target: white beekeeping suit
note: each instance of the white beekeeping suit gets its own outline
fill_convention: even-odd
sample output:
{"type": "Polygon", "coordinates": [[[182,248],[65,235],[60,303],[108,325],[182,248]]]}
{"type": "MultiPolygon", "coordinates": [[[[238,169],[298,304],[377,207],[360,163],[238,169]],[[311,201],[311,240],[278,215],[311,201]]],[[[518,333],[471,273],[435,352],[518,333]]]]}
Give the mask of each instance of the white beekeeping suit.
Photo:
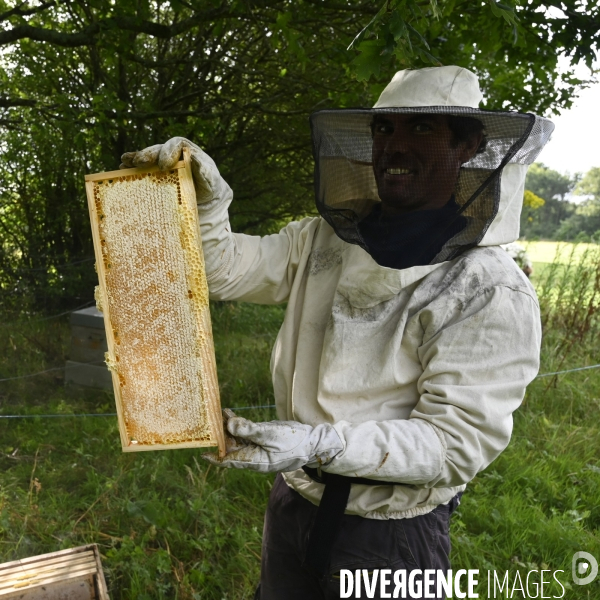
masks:
{"type": "MultiPolygon", "coordinates": [[[[485,122],[489,148],[462,167],[462,199],[469,226],[439,252],[452,258],[401,270],[381,267],[359,243],[349,243],[336,235],[337,207],[355,205],[357,215],[368,202],[377,202],[377,191],[372,173],[369,124],[373,111],[323,111],[313,116],[313,137],[316,149],[318,203],[326,218],[311,218],[291,223],[278,234],[261,238],[231,233],[226,209],[233,196],[229,190],[199,207],[209,285],[214,299],[271,303],[288,302],[287,314],[273,350],[272,367],[278,418],[312,425],[332,424],[344,447],[323,470],[333,473],[409,483],[412,487],[358,487],[352,490],[346,512],[374,518],[404,517],[423,513],[448,500],[505,448],[510,438],[513,412],[521,403],[526,386],[537,374],[540,338],[538,307],[533,289],[499,245],[516,240],[526,172],[553,130],[549,122],[530,115],[479,112],[476,107],[481,97],[468,71],[454,67],[399,73],[374,107],[380,111],[428,112],[476,116],[485,122]],[[424,72],[430,76],[394,95],[399,83],[424,72]]],[[[315,503],[323,489],[299,469],[284,474],[287,484],[315,503]]],[[[339,231],[351,242],[356,242],[353,218],[342,215],[339,231]]]]}
{"type": "MultiPolygon", "coordinates": [[[[231,419],[230,432],[252,443],[228,456],[222,464],[265,471],[284,471],[285,483],[315,505],[320,502],[324,487],[300,468],[307,464],[327,473],[404,485],[352,485],[345,513],[373,519],[401,519],[423,515],[448,502],[501,453],[510,440],[513,415],[538,369],[541,334],[537,298],[531,285],[500,245],[517,240],[526,171],[550,136],[552,123],[535,115],[478,110],[481,95],[475,75],[457,66],[398,72],[372,109],[325,110],[312,115],[316,202],[321,216],[290,223],[277,234],[261,237],[232,233],[226,211],[234,195],[205,153],[182,138],[146,150],[147,163],[158,160],[165,168],[178,158],[183,144],[192,146],[207,277],[212,298],[269,304],[287,302],[286,316],[273,349],[271,364],[278,420],[275,424],[253,424],[243,419],[231,419]],[[462,160],[449,204],[453,206],[447,225],[424,242],[419,229],[414,242],[425,250],[406,268],[383,267],[376,249],[379,240],[367,237],[366,218],[386,202],[383,189],[418,176],[426,161],[442,169],[444,154],[431,151],[424,161],[406,151],[406,161],[380,163],[375,142],[392,124],[421,123],[419,133],[427,134],[426,121],[476,119],[485,131],[487,141],[462,160]]],[[[144,163],[139,152],[125,166],[144,163]]],[[[446,184],[434,181],[434,190],[446,184]]]]}

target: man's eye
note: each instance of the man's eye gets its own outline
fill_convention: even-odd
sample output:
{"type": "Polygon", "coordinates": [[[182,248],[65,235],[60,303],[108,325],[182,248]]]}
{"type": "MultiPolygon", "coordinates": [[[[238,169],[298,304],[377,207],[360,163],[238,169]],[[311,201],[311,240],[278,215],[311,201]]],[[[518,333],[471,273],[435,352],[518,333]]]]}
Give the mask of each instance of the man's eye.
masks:
{"type": "Polygon", "coordinates": [[[374,126],[374,133],[379,134],[389,134],[393,133],[394,130],[392,125],[384,123],[376,123],[374,126]]]}
{"type": "Polygon", "coordinates": [[[414,126],[413,130],[417,133],[428,133],[432,131],[433,131],[433,127],[428,123],[419,123],[414,126]]]}

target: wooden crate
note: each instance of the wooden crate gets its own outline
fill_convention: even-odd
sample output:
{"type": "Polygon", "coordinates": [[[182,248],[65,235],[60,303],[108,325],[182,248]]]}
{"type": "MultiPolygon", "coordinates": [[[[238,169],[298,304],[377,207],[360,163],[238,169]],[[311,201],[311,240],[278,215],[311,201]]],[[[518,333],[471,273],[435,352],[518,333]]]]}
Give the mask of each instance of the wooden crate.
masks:
{"type": "Polygon", "coordinates": [[[15,600],[109,600],[98,550],[95,544],[79,547],[0,564],[0,598],[15,600]]]}
{"type": "Polygon", "coordinates": [[[104,362],[105,354],[108,351],[103,314],[94,306],[74,311],[71,315],[70,320],[71,330],[70,359],[66,361],[65,382],[94,388],[109,389],[113,388],[111,375],[104,362]]]}
{"type": "Polygon", "coordinates": [[[225,453],[225,446],[205,272],[189,153],[173,169],[165,173],[157,169],[130,169],[85,176],[99,282],[96,298],[104,314],[108,349],[107,362],[112,374],[123,451],[134,451],[207,446],[217,446],[222,457],[225,453]]]}

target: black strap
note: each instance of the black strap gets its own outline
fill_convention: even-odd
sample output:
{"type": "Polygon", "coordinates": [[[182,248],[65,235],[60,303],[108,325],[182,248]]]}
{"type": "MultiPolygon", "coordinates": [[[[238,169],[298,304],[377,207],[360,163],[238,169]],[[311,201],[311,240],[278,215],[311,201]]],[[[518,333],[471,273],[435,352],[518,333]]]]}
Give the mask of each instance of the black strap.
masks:
{"type": "Polygon", "coordinates": [[[375,485],[404,485],[394,482],[380,481],[356,477],[347,477],[319,471],[304,465],[303,470],[310,478],[319,483],[324,483],[325,487],[309,536],[306,553],[303,565],[311,569],[321,578],[325,575],[329,567],[332,548],[338,533],[347,504],[352,484],[375,485]]]}
{"type": "Polygon", "coordinates": [[[407,485],[399,482],[383,481],[359,477],[349,477],[331,474],[324,471],[320,471],[317,469],[306,466],[303,466],[302,469],[312,480],[318,483],[326,484],[334,478],[341,478],[349,481],[350,484],[373,485],[407,485]]]}
{"type": "Polygon", "coordinates": [[[320,577],[325,575],[329,566],[332,547],[337,536],[348,500],[351,487],[350,478],[329,474],[318,509],[310,531],[306,553],[304,561],[304,565],[312,569],[320,577]]]}

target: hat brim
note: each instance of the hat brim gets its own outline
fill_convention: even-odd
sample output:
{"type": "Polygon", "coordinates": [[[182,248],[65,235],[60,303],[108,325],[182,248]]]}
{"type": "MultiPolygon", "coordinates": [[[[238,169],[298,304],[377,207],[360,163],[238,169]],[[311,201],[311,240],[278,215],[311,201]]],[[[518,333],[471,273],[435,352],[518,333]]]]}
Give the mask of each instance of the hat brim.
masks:
{"type": "Polygon", "coordinates": [[[531,165],[549,138],[554,128],[553,123],[549,120],[532,114],[502,111],[487,111],[467,107],[445,106],[429,106],[427,107],[408,107],[356,109],[327,109],[313,113],[310,118],[311,129],[313,134],[313,144],[319,146],[319,156],[344,156],[351,160],[367,163],[371,163],[372,146],[371,123],[376,115],[392,114],[403,115],[420,114],[449,115],[475,118],[482,122],[488,142],[485,157],[476,154],[464,167],[469,168],[480,168],[480,163],[485,162],[488,166],[493,155],[499,158],[512,154],[509,161],[531,165]],[[511,148],[516,144],[521,146],[511,153],[511,148]]]}

